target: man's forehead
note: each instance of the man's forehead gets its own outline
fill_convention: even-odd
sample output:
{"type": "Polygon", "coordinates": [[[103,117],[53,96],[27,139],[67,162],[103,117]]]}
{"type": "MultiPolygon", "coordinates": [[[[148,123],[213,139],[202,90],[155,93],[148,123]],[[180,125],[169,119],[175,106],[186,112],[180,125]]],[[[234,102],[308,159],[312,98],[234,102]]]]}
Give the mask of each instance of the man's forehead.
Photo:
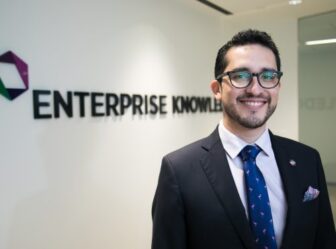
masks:
{"type": "Polygon", "coordinates": [[[276,59],[274,54],[272,50],[264,46],[257,44],[246,44],[248,45],[236,46],[235,46],[229,49],[225,57],[225,59],[227,62],[227,66],[244,67],[249,67],[251,62],[253,65],[254,63],[261,64],[265,63],[264,67],[276,67],[276,59]]]}
{"type": "Polygon", "coordinates": [[[256,43],[251,43],[253,44],[248,44],[236,46],[231,47],[228,51],[227,54],[234,52],[234,53],[238,53],[255,52],[253,51],[259,52],[270,53],[275,56],[272,50],[269,48],[260,44],[256,43]]]}

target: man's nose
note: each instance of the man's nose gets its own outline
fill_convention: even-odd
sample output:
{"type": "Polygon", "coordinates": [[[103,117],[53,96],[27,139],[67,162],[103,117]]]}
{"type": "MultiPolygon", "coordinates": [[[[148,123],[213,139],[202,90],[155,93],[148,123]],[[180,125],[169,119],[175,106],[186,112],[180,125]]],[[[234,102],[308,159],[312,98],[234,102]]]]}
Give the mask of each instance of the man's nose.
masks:
{"type": "Polygon", "coordinates": [[[263,89],[260,84],[259,85],[258,79],[256,75],[253,75],[252,78],[252,80],[248,87],[247,86],[246,91],[253,94],[253,95],[257,95],[261,93],[263,90],[263,89]]]}

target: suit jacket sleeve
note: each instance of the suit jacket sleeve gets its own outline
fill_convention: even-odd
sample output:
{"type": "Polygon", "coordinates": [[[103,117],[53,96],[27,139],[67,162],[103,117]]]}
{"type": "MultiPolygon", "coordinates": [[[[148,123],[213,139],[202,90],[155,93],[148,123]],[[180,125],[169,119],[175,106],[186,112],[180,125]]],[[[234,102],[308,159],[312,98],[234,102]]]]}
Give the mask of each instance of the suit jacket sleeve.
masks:
{"type": "Polygon", "coordinates": [[[317,170],[319,184],[320,196],[317,198],[320,198],[319,205],[319,217],[316,237],[315,244],[314,248],[319,249],[336,249],[336,238],[335,227],[329,199],[327,187],[320,156],[317,151],[317,165],[318,169],[317,170]]]}
{"type": "Polygon", "coordinates": [[[167,157],[164,157],[162,161],[160,176],[152,207],[153,228],[152,245],[152,249],[186,249],[186,232],[184,214],[183,202],[176,176],[174,173],[171,163],[167,157]]]}

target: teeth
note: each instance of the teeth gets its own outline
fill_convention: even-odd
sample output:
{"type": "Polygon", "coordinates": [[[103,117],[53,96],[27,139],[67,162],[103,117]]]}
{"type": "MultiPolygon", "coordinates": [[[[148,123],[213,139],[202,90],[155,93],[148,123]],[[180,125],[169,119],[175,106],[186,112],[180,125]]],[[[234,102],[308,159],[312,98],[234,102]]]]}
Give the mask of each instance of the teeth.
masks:
{"type": "Polygon", "coordinates": [[[259,106],[263,104],[263,102],[252,102],[248,101],[243,103],[247,104],[245,105],[255,106],[259,106]]]}

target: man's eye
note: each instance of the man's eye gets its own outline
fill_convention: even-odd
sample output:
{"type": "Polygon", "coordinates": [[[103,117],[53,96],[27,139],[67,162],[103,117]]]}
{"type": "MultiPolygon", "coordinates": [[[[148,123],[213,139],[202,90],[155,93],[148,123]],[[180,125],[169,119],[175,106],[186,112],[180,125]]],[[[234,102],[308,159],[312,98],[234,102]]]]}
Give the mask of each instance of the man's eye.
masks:
{"type": "Polygon", "coordinates": [[[275,72],[269,71],[265,71],[267,72],[263,72],[262,75],[261,75],[264,80],[274,80],[272,79],[276,78],[277,74],[275,72]]]}
{"type": "Polygon", "coordinates": [[[232,79],[236,80],[240,80],[249,79],[250,77],[250,73],[248,72],[236,72],[232,74],[231,77],[232,79]]]}

